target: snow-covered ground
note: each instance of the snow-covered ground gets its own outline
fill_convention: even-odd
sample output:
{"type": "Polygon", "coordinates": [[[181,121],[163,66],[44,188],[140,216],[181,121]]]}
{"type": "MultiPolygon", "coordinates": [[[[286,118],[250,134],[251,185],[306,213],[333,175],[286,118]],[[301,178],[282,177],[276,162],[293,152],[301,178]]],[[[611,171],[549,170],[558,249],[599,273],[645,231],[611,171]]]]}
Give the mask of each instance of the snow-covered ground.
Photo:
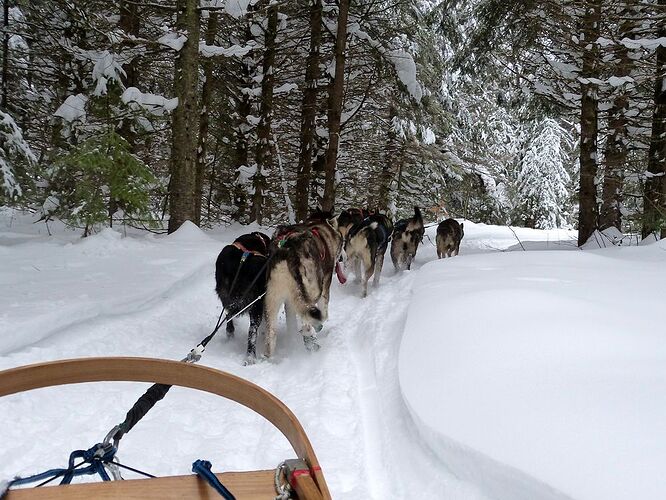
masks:
{"type": "MultiPolygon", "coordinates": [[[[362,300],[353,281],[343,286],[334,280],[329,319],[321,335],[321,351],[309,354],[296,336],[279,335],[275,359],[244,368],[246,320],[237,326],[236,338],[228,342],[223,333],[210,344],[201,363],[240,375],[273,392],[294,411],[311,439],[335,499],[428,499],[581,498],[661,498],[665,490],[659,466],[666,462],[663,395],[656,391],[665,378],[666,356],[657,339],[659,283],[664,282],[665,247],[661,246],[578,252],[571,232],[516,229],[467,223],[460,257],[435,262],[435,250],[426,238],[411,272],[395,275],[388,259],[380,285],[362,300]]],[[[125,355],[180,359],[211,330],[221,308],[213,290],[214,261],[222,246],[249,229],[235,226],[204,233],[189,223],[170,237],[108,230],[85,240],[55,224],[50,238],[43,223],[32,224],[31,216],[0,210],[0,369],[48,360],[101,355],[125,355]]],[[[196,458],[211,460],[215,471],[272,468],[293,454],[286,440],[262,418],[239,406],[209,395],[175,387],[121,442],[120,461],[158,475],[187,474],[196,458]]],[[[44,389],[0,399],[3,434],[0,450],[0,479],[62,466],[71,450],[90,447],[123,418],[146,384],[106,383],[44,389]]],[[[434,227],[427,230],[434,242],[434,227]]]]}

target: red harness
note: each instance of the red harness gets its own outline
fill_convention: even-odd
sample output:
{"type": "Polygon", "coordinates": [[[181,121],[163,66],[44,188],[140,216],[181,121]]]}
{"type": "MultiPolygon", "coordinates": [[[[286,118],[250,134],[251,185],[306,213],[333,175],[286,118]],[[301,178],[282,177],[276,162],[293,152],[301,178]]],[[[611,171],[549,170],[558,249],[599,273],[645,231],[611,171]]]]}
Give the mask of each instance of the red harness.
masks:
{"type": "Polygon", "coordinates": [[[267,256],[263,253],[255,250],[250,250],[246,248],[243,244],[237,241],[235,241],[231,244],[234,246],[238,249],[245,253],[251,254],[257,256],[265,257],[267,256]]]}
{"type": "Polygon", "coordinates": [[[279,248],[282,248],[286,240],[291,237],[299,235],[309,231],[311,233],[320,241],[320,259],[324,261],[328,252],[327,251],[327,246],[325,242],[321,236],[317,228],[309,228],[303,231],[295,230],[290,230],[284,233],[279,235],[276,241],[279,248]]]}

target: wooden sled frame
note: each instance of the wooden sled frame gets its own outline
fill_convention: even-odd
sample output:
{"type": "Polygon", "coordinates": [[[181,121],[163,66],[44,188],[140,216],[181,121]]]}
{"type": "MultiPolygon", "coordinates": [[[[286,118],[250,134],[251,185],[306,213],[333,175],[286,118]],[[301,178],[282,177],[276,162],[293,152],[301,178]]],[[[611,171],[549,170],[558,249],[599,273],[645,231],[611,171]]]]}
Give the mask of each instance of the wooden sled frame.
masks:
{"type": "MultiPolygon", "coordinates": [[[[97,357],[42,363],[0,371],[0,397],[39,388],[80,383],[110,381],[128,381],[166,384],[205,391],[237,402],[260,414],[274,425],[287,439],[298,457],[308,465],[309,473],[293,474],[292,485],[300,500],[331,500],[330,494],[312,446],[299,421],[284,403],[262,388],[237,376],[211,368],[182,362],[132,357],[97,357]]],[[[76,484],[52,487],[17,489],[8,491],[7,500],[40,499],[154,499],[196,498],[209,499],[221,498],[216,492],[196,475],[159,478],[76,484]]],[[[238,500],[273,499],[276,494],[274,486],[274,470],[265,471],[241,472],[216,474],[238,500]]]]}

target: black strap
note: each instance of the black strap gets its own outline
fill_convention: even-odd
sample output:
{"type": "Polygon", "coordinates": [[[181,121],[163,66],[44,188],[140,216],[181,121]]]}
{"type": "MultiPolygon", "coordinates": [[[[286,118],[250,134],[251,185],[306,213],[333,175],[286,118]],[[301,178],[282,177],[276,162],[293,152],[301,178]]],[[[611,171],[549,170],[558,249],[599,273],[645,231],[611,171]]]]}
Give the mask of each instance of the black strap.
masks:
{"type": "MultiPolygon", "coordinates": [[[[136,402],[133,406],[127,413],[124,421],[116,427],[118,429],[112,437],[116,443],[140,421],[155,405],[159,401],[164,398],[172,386],[164,384],[153,384],[136,402]]],[[[205,348],[212,339],[223,324],[227,322],[229,318],[233,316],[233,312],[228,312],[224,319],[218,323],[213,331],[198,344],[205,348]]],[[[269,256],[248,287],[241,298],[241,302],[245,299],[261,275],[267,267],[273,256],[269,256]]],[[[233,291],[242,266],[243,259],[237,271],[230,290],[233,291]]]]}

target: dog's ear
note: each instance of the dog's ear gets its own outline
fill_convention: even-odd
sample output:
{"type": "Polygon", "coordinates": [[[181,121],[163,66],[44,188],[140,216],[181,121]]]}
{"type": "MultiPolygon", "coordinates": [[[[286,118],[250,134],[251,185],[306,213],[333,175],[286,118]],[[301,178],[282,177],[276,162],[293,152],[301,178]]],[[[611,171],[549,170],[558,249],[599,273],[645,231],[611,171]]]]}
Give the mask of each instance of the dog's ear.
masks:
{"type": "Polygon", "coordinates": [[[332,226],[333,229],[338,230],[339,230],[338,218],[336,217],[332,217],[334,218],[327,219],[328,224],[332,226]]]}

